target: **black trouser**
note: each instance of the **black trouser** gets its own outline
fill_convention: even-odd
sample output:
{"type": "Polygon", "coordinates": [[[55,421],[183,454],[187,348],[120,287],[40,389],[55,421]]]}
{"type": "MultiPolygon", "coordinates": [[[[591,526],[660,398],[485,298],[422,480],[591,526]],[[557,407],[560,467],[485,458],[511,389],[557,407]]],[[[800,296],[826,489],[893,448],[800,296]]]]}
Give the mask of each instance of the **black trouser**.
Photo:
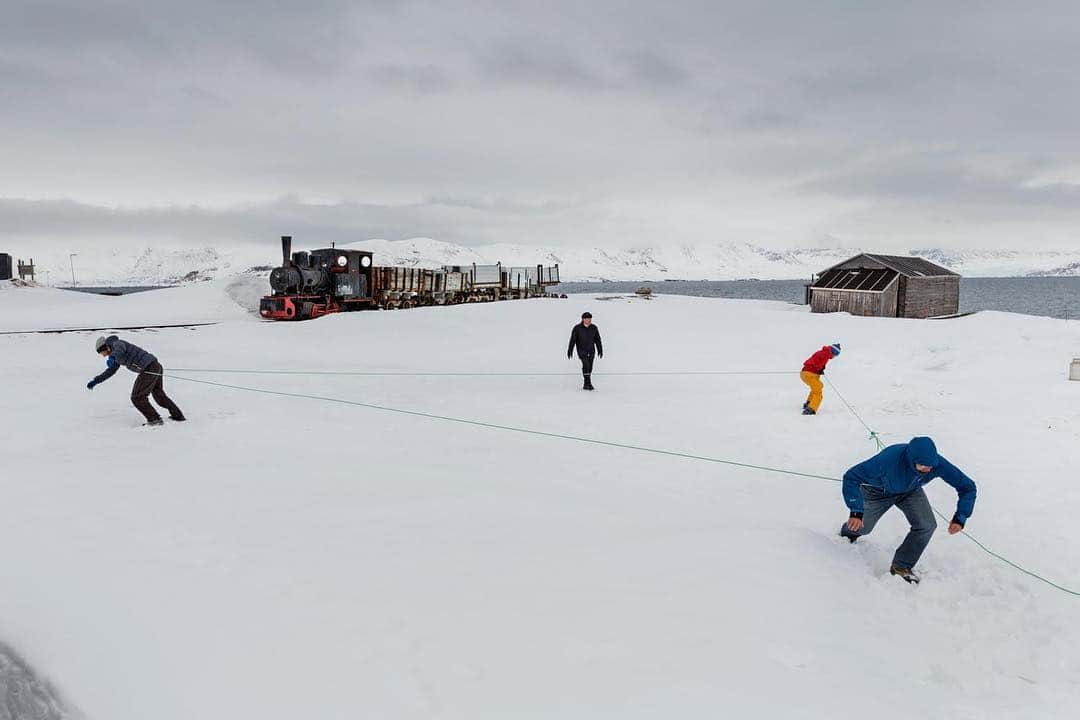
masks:
{"type": "Polygon", "coordinates": [[[594,359],[594,355],[591,353],[584,355],[579,355],[582,365],[582,371],[586,384],[591,384],[591,375],[594,359]]]}
{"type": "Polygon", "coordinates": [[[155,362],[138,374],[134,383],[131,395],[132,404],[144,415],[148,422],[160,421],[160,415],[149,402],[148,397],[152,395],[155,402],[161,407],[167,410],[172,418],[182,418],[183,414],[173,401],[166,394],[163,388],[163,368],[159,362],[155,362]]]}

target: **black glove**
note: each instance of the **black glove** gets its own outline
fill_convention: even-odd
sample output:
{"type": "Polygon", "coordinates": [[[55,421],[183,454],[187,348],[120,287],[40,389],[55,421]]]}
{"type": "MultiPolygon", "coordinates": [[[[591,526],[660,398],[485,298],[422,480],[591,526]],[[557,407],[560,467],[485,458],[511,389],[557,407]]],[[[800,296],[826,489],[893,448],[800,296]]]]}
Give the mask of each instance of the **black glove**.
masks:
{"type": "Polygon", "coordinates": [[[88,390],[93,390],[93,389],[96,385],[97,384],[95,380],[92,380],[88,382],[86,386],[88,390]]]}

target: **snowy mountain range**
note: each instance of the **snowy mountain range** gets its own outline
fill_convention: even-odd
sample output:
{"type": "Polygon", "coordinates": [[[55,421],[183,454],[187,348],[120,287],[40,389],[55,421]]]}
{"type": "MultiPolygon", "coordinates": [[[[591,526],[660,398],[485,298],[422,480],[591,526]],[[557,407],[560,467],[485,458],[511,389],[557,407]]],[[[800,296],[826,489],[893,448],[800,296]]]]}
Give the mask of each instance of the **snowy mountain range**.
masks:
{"type": "MultiPolygon", "coordinates": [[[[774,250],[748,243],[684,245],[637,249],[562,248],[504,244],[469,247],[423,238],[398,241],[372,240],[352,243],[345,247],[373,251],[377,264],[431,267],[502,262],[507,265],[559,264],[563,281],[623,281],[777,279],[804,278],[860,252],[883,252],[880,248],[835,247],[774,250]]],[[[276,242],[265,246],[241,245],[224,248],[147,248],[107,253],[84,248],[77,260],[78,282],[82,285],[125,285],[172,284],[229,276],[254,269],[265,270],[280,263],[276,242]]],[[[921,256],[967,276],[988,277],[1013,276],[1080,276],[1080,251],[958,250],[923,248],[888,253],[921,256]]],[[[39,270],[50,271],[52,284],[69,284],[70,261],[67,255],[37,259],[39,270]]]]}

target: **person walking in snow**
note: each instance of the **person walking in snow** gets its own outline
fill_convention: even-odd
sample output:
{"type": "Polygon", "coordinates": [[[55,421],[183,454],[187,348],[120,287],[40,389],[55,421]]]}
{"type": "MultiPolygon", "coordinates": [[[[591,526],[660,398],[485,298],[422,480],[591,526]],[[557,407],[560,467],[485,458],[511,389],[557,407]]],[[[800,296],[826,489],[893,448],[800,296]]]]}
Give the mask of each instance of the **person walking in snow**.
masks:
{"type": "Polygon", "coordinates": [[[583,389],[590,391],[594,390],[591,379],[594,356],[602,358],[603,354],[602,342],[598,327],[592,323],[592,316],[590,312],[584,312],[581,317],[581,322],[573,327],[570,337],[567,354],[568,359],[572,359],[575,347],[582,366],[582,372],[584,380],[583,389]]]}
{"type": "Polygon", "coordinates": [[[977,492],[975,482],[937,452],[934,442],[929,437],[915,437],[909,443],[889,446],[873,457],[849,469],[843,476],[842,491],[844,501],[849,510],[849,520],[841,527],[840,534],[854,544],[859,537],[869,534],[883,514],[895,505],[902,511],[912,527],[894,555],[890,569],[890,574],[899,576],[910,583],[919,583],[914,569],[936,528],[935,516],[923,487],[935,478],[940,478],[957,490],[958,498],[956,511],[948,527],[949,535],[959,533],[973,513],[977,492]]]}
{"type": "Polygon", "coordinates": [[[113,376],[122,365],[137,374],[131,393],[131,401],[146,419],[146,425],[159,426],[163,424],[162,418],[147,398],[151,395],[157,404],[168,411],[170,419],[183,422],[186,418],[177,406],[166,394],[163,387],[164,372],[162,366],[155,356],[134,344],[121,340],[115,335],[107,337],[99,337],[95,343],[95,350],[106,359],[107,367],[105,371],[88,382],[86,387],[90,390],[113,376]]]}
{"type": "Polygon", "coordinates": [[[826,346],[816,352],[807,359],[800,374],[802,380],[810,389],[809,397],[803,405],[803,415],[816,415],[823,398],[823,384],[821,378],[829,361],[840,355],[841,345],[837,343],[830,346],[826,346]]]}

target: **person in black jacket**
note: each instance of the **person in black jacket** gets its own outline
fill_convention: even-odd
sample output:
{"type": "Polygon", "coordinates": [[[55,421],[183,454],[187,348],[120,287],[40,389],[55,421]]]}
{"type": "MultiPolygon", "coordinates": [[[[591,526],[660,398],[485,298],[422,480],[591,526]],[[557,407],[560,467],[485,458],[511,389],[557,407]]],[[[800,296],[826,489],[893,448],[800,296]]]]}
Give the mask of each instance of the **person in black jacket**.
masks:
{"type": "Polygon", "coordinates": [[[107,367],[105,371],[88,382],[86,387],[90,390],[113,376],[122,365],[137,374],[131,395],[132,404],[146,417],[146,425],[159,426],[163,424],[161,417],[149,402],[148,397],[152,395],[157,404],[169,411],[169,418],[176,421],[185,421],[183,413],[165,393],[163,387],[164,372],[162,366],[155,356],[134,344],[120,340],[117,336],[99,337],[95,343],[95,350],[106,359],[107,367]]]}
{"type": "Polygon", "coordinates": [[[588,312],[584,312],[581,317],[581,322],[572,329],[567,354],[568,359],[572,359],[575,346],[582,365],[582,371],[584,379],[583,390],[594,390],[591,379],[594,356],[602,358],[603,354],[602,340],[597,326],[592,324],[592,315],[588,312]]]}

